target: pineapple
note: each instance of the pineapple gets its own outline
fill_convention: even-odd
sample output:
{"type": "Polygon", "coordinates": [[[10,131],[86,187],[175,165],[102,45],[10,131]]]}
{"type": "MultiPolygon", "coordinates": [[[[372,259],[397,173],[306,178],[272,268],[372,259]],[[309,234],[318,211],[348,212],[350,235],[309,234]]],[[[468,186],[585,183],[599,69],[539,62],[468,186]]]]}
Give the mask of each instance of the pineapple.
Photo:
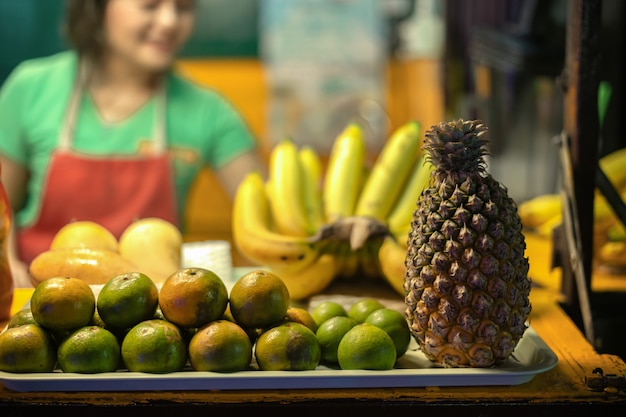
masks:
{"type": "Polygon", "coordinates": [[[525,239],[516,204],[508,195],[507,189],[494,179],[486,170],[484,156],[487,152],[486,127],[479,121],[457,120],[433,126],[425,135],[424,150],[435,168],[428,186],[419,197],[410,230],[406,260],[405,290],[406,314],[412,333],[424,354],[433,361],[447,367],[491,367],[500,363],[510,356],[526,329],[526,322],[531,310],[529,298],[531,282],[528,276],[529,264],[525,254],[525,239]]]}

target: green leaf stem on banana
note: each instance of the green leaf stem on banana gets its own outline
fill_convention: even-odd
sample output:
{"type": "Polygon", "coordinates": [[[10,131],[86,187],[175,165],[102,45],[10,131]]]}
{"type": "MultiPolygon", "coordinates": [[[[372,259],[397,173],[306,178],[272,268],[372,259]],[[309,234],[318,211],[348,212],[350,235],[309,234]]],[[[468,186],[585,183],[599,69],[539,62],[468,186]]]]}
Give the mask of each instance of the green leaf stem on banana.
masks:
{"type": "Polygon", "coordinates": [[[331,149],[323,186],[323,204],[326,221],[330,223],[344,217],[353,215],[360,190],[366,154],[364,138],[361,126],[355,123],[350,123],[336,138],[331,149]]]}
{"type": "Polygon", "coordinates": [[[419,136],[421,128],[417,122],[413,121],[399,127],[386,142],[376,160],[369,176],[358,199],[355,211],[356,216],[363,216],[372,217],[381,221],[385,221],[395,201],[400,194],[413,165],[420,152],[421,141],[419,136]]]}

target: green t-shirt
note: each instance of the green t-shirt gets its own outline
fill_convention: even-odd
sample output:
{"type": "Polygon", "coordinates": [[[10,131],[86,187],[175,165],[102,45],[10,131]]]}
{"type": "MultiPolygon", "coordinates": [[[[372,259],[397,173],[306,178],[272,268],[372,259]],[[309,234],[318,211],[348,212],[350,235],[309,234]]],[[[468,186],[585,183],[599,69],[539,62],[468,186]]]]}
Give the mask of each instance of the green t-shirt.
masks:
{"type": "MultiPolygon", "coordinates": [[[[36,219],[41,204],[43,184],[51,155],[58,143],[58,138],[77,70],[77,54],[67,51],[47,57],[25,61],[14,70],[0,90],[0,153],[28,168],[30,177],[25,205],[16,215],[16,223],[21,226],[28,225],[36,219]]],[[[216,92],[199,86],[171,72],[167,80],[166,131],[168,151],[172,154],[179,212],[181,220],[189,190],[202,167],[219,168],[236,157],[254,148],[257,144],[243,119],[230,103],[216,92]]],[[[80,106],[72,146],[75,152],[91,155],[127,155],[138,154],[150,144],[155,124],[155,99],[150,100],[127,119],[118,123],[107,123],[101,119],[89,95],[84,92],[80,106]]]]}

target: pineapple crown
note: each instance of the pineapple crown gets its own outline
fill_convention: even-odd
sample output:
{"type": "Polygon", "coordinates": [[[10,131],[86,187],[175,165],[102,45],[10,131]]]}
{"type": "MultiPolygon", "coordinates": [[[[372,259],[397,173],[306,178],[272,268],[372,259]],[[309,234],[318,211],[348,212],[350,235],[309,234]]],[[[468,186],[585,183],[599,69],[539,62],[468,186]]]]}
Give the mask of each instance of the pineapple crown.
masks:
{"type": "Polygon", "coordinates": [[[443,122],[433,126],[426,133],[423,148],[427,154],[427,158],[437,170],[469,173],[473,172],[482,173],[487,169],[483,156],[489,153],[486,148],[488,141],[484,136],[488,128],[479,120],[468,121],[458,119],[450,122],[443,122]]]}

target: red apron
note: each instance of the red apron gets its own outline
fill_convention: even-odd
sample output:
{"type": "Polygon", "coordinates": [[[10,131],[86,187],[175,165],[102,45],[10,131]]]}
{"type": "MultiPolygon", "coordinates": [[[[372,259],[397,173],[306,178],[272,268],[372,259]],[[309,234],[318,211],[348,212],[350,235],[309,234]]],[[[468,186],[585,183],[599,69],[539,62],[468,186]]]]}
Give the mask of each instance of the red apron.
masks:
{"type": "Polygon", "coordinates": [[[99,223],[118,237],[131,222],[139,218],[150,217],[159,217],[178,225],[178,219],[171,162],[166,150],[165,125],[165,98],[163,90],[158,94],[155,107],[154,154],[137,156],[89,156],[72,152],[71,146],[80,100],[85,83],[85,70],[83,66],[71,96],[66,116],[60,132],[58,148],[51,157],[45,182],[39,215],[32,225],[18,232],[17,240],[20,258],[28,264],[39,254],[49,249],[52,240],[59,229],[71,221],[88,220],[99,223]]]}

